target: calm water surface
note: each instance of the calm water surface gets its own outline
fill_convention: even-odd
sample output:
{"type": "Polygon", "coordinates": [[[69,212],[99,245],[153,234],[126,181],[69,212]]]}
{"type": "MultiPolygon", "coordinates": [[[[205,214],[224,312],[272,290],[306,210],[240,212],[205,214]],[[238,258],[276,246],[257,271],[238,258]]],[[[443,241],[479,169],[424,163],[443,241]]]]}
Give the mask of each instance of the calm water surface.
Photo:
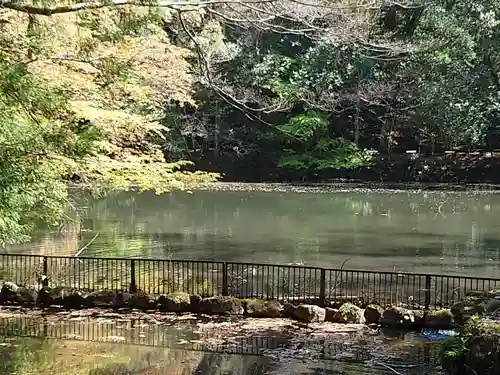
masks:
{"type": "Polygon", "coordinates": [[[156,375],[165,374],[184,375],[193,374],[234,375],[313,375],[317,374],[358,375],[368,374],[379,375],[396,374],[405,375],[442,375],[438,360],[437,343],[423,340],[410,333],[387,336],[356,337],[356,334],[335,333],[335,329],[326,335],[307,335],[297,341],[292,336],[287,337],[254,328],[247,331],[235,331],[239,338],[219,339],[216,331],[222,327],[210,328],[193,322],[166,326],[148,321],[123,318],[106,318],[50,317],[36,319],[20,317],[0,318],[0,372],[21,375],[51,375],[56,372],[65,375],[119,375],[142,374],[156,375]]]}
{"type": "Polygon", "coordinates": [[[118,193],[99,201],[78,197],[77,204],[82,213],[80,222],[70,222],[58,232],[42,230],[30,244],[8,248],[9,252],[25,252],[49,254],[72,255],[94,239],[83,252],[83,256],[139,257],[159,258],[220,260],[311,265],[316,266],[337,267],[348,258],[345,268],[408,271],[500,277],[500,195],[474,193],[416,192],[385,192],[377,191],[324,193],[219,191],[215,192],[176,193],[159,196],[149,193],[118,193]]]}

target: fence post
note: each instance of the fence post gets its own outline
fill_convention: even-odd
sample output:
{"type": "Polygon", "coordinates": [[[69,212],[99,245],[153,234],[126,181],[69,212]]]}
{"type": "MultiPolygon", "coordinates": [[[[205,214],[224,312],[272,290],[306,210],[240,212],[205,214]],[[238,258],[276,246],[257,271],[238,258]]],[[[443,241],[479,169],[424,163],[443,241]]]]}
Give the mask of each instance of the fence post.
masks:
{"type": "Polygon", "coordinates": [[[324,307],[326,304],[326,271],[325,269],[321,269],[320,274],[320,288],[319,305],[324,307]]]}
{"type": "Polygon", "coordinates": [[[48,260],[46,256],[43,256],[43,275],[45,276],[49,276],[47,275],[48,273],[48,260]]]}
{"type": "Polygon", "coordinates": [[[427,275],[425,281],[425,309],[428,310],[430,305],[431,299],[431,276],[429,275],[427,275]]]}
{"type": "Polygon", "coordinates": [[[48,267],[48,258],[45,256],[43,256],[43,266],[41,282],[41,286],[42,288],[47,287],[49,286],[48,267]]]}
{"type": "Polygon", "coordinates": [[[137,293],[137,289],[135,273],[135,261],[133,258],[131,261],[130,271],[131,269],[131,281],[129,291],[131,293],[137,293]]]}
{"type": "Polygon", "coordinates": [[[223,277],[222,294],[223,296],[227,296],[229,295],[228,280],[228,270],[227,263],[225,262],[223,262],[223,277]]]}

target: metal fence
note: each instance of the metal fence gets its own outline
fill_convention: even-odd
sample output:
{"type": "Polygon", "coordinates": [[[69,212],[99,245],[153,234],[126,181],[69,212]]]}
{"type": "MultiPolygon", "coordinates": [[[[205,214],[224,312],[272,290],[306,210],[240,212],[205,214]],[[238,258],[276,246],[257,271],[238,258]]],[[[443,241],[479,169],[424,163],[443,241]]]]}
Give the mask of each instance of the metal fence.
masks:
{"type": "Polygon", "coordinates": [[[393,272],[367,271],[284,265],[207,261],[173,260],[70,257],[0,254],[0,282],[11,281],[19,285],[37,286],[41,275],[49,276],[52,285],[89,291],[106,290],[140,292],[155,295],[181,291],[202,296],[226,295],[242,298],[276,299],[283,302],[305,302],[323,305],[351,302],[363,306],[373,302],[382,305],[400,305],[412,308],[434,308],[449,307],[470,292],[488,292],[500,290],[500,279],[393,272]]]}

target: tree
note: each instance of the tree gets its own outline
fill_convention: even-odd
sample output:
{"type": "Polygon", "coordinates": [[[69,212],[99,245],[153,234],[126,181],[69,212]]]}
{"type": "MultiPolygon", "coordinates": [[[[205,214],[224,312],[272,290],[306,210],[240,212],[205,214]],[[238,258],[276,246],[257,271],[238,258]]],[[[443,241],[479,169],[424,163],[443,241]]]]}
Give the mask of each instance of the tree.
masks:
{"type": "Polygon", "coordinates": [[[166,13],[159,16],[157,7],[86,7],[76,3],[72,6],[28,5],[6,2],[0,10],[0,219],[0,244],[26,240],[37,223],[57,224],[64,216],[68,201],[67,179],[71,178],[89,187],[126,189],[137,186],[141,189],[154,189],[159,193],[176,189],[187,189],[193,183],[214,181],[218,175],[179,170],[189,162],[166,163],[161,149],[167,131],[158,121],[165,101],[190,102],[191,78],[187,59],[189,51],[172,45],[164,35],[158,23],[170,15],[166,13]]]}

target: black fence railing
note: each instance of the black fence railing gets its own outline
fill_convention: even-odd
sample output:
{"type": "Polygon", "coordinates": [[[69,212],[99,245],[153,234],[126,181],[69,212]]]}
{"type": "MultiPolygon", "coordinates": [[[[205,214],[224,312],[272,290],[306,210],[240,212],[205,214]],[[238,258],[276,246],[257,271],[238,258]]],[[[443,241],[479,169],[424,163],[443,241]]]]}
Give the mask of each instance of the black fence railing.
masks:
{"type": "Polygon", "coordinates": [[[70,257],[0,254],[0,282],[11,281],[20,285],[37,286],[41,275],[49,276],[52,285],[90,291],[98,290],[135,291],[156,295],[180,291],[201,296],[226,295],[242,298],[253,298],[276,299],[281,301],[314,303],[322,305],[351,302],[361,305],[376,303],[383,305],[401,305],[411,308],[434,308],[449,307],[470,292],[488,292],[500,290],[500,279],[492,279],[475,277],[336,269],[328,269],[316,267],[209,261],[137,259],[70,257]]]}

